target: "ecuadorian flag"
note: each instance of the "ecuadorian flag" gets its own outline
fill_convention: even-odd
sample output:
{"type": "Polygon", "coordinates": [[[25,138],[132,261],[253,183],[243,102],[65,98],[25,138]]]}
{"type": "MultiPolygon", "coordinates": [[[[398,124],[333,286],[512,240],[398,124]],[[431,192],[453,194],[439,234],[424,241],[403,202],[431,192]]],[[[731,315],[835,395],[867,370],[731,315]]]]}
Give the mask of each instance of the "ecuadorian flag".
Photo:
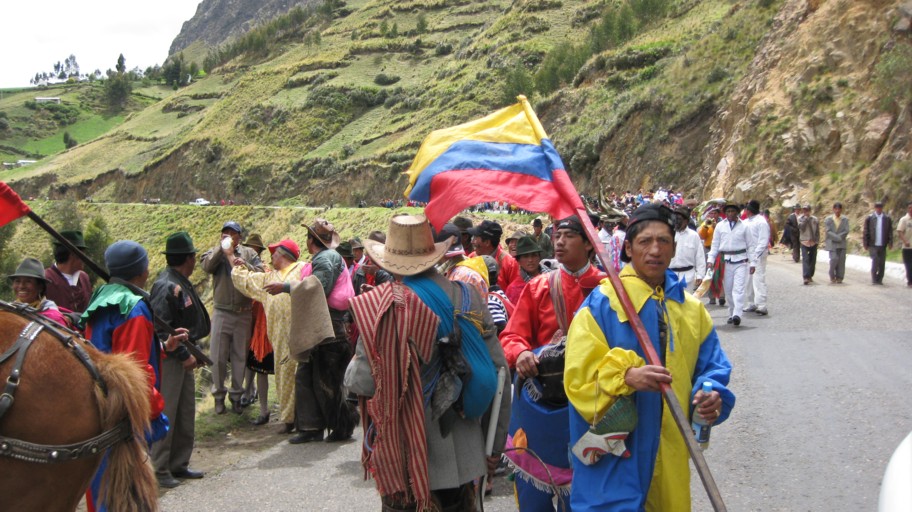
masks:
{"type": "Polygon", "coordinates": [[[457,126],[434,131],[423,142],[407,174],[410,182],[405,194],[409,199],[428,203],[425,212],[431,224],[438,228],[463,209],[487,201],[506,201],[521,208],[537,212],[547,212],[557,218],[562,218],[575,214],[578,208],[583,208],[582,202],[565,169],[561,159],[525,97],[519,96],[519,103],[495,112],[483,118],[457,126]]]}

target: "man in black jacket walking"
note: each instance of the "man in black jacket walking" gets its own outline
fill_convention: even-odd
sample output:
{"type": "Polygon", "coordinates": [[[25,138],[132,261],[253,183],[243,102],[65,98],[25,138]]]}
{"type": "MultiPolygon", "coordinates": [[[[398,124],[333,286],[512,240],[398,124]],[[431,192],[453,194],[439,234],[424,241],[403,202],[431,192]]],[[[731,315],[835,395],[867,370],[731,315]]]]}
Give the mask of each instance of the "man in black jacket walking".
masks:
{"type": "Polygon", "coordinates": [[[892,249],[893,241],[893,226],[891,217],[883,212],[883,201],[877,201],[874,205],[874,212],[865,219],[863,230],[863,247],[869,251],[872,262],[871,272],[873,284],[882,284],[885,268],[886,249],[892,249]]]}

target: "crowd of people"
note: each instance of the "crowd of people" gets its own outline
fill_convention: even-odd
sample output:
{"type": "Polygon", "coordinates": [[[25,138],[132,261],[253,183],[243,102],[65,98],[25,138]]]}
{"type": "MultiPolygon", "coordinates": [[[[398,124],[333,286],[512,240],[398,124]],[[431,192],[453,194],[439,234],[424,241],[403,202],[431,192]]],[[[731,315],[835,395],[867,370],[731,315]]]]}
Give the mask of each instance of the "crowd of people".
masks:
{"type": "MultiPolygon", "coordinates": [[[[474,510],[475,494],[508,464],[519,510],[687,509],[690,485],[686,451],[657,391],[666,384],[708,424],[723,422],[736,402],[728,386],[731,368],[703,301],[728,308],[728,323],[739,327],[746,313],[768,315],[766,269],[769,251],[781,241],[803,265],[804,284],[813,283],[821,226],[808,205],[794,208],[779,239],[775,224],[755,199],[741,205],[725,201],[687,202],[671,191],[608,198],[611,210],[588,219],[599,228],[597,240],[588,238],[583,218],[540,218],[506,236],[500,223],[461,216],[435,230],[423,215],[392,215],[388,229],[343,241],[334,225],[320,218],[308,223],[304,248],[289,238],[268,244],[233,220],[224,223],[215,246],[200,250],[187,232],[172,233],[162,242],[167,265],[145,290],[150,278],[147,249],[127,239],[108,246],[104,258],[112,280],[93,290],[80,258],[55,240],[51,267],[27,257],[10,277],[17,302],[28,304],[51,320],[78,329],[101,351],[130,353],[148,373],[153,417],[147,440],[160,486],[168,488],[205,475],[191,468],[196,410],[194,371],[203,364],[187,349],[208,336],[212,371],[211,394],[216,414],[238,413],[258,403],[257,425],[269,424],[268,375],[275,375],[278,431],[293,444],[350,440],[359,421],[365,437],[361,462],[377,485],[384,510],[474,510]],[[660,365],[648,364],[618,298],[622,292],[630,298],[660,356],[660,365]],[[211,279],[214,305],[208,311],[189,279],[198,264],[211,279]],[[606,265],[621,276],[625,291],[615,290],[605,279],[606,265]],[[596,258],[596,244],[603,244],[608,261],[596,258]],[[707,381],[713,392],[700,390],[707,381]]],[[[864,222],[863,243],[872,256],[872,283],[882,284],[885,251],[893,245],[894,226],[879,202],[864,222]]],[[[849,224],[837,202],[823,226],[831,283],[843,283],[849,224]]],[[[909,283],[912,287],[912,205],[894,230],[902,245],[909,283]]],[[[90,510],[99,510],[96,500],[103,463],[87,494],[90,510]]],[[[81,231],[61,233],[78,249],[86,248],[81,231]]]]}

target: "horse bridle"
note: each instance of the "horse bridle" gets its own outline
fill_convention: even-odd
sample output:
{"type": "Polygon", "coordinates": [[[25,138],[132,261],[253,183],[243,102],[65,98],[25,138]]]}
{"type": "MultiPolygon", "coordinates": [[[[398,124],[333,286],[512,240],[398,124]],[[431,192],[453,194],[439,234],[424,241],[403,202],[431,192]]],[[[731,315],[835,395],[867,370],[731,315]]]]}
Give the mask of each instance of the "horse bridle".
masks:
{"type": "MultiPolygon", "coordinates": [[[[108,392],[107,386],[88,354],[80,343],[81,336],[76,332],[54,323],[26,304],[11,304],[0,300],[0,310],[16,313],[26,318],[29,322],[9,349],[0,355],[0,365],[16,355],[16,359],[0,398],[0,421],[13,405],[22,374],[22,368],[26,353],[39,334],[45,330],[64,345],[88,371],[90,375],[106,397],[108,392]]],[[[62,462],[97,455],[119,442],[133,437],[133,433],[128,420],[124,419],[112,428],[83,442],[64,445],[42,445],[0,435],[0,455],[24,461],[36,463],[49,463],[62,462]]]]}

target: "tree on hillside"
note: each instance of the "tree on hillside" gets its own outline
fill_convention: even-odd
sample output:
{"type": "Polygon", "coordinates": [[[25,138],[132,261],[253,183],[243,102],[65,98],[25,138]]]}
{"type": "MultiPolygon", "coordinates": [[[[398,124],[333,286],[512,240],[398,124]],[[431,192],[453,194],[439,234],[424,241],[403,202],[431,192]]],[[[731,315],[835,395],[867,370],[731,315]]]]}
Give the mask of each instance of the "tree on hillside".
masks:
{"type": "Polygon", "coordinates": [[[64,73],[66,74],[66,77],[79,77],[80,73],[80,68],[77,62],[74,54],[70,54],[65,60],[63,66],[64,73]]]}
{"type": "Polygon", "coordinates": [[[113,110],[121,110],[126,104],[132,91],[132,85],[128,76],[125,72],[126,68],[124,56],[121,53],[117,61],[116,72],[109,72],[109,78],[105,83],[105,94],[109,107],[113,110]]]}
{"type": "Polygon", "coordinates": [[[417,33],[422,34],[426,32],[428,27],[427,19],[424,13],[420,13],[418,16],[416,29],[417,33]]]}
{"type": "Polygon", "coordinates": [[[78,141],[70,135],[69,131],[65,131],[63,135],[63,141],[66,148],[69,149],[78,145],[78,141]]]}

